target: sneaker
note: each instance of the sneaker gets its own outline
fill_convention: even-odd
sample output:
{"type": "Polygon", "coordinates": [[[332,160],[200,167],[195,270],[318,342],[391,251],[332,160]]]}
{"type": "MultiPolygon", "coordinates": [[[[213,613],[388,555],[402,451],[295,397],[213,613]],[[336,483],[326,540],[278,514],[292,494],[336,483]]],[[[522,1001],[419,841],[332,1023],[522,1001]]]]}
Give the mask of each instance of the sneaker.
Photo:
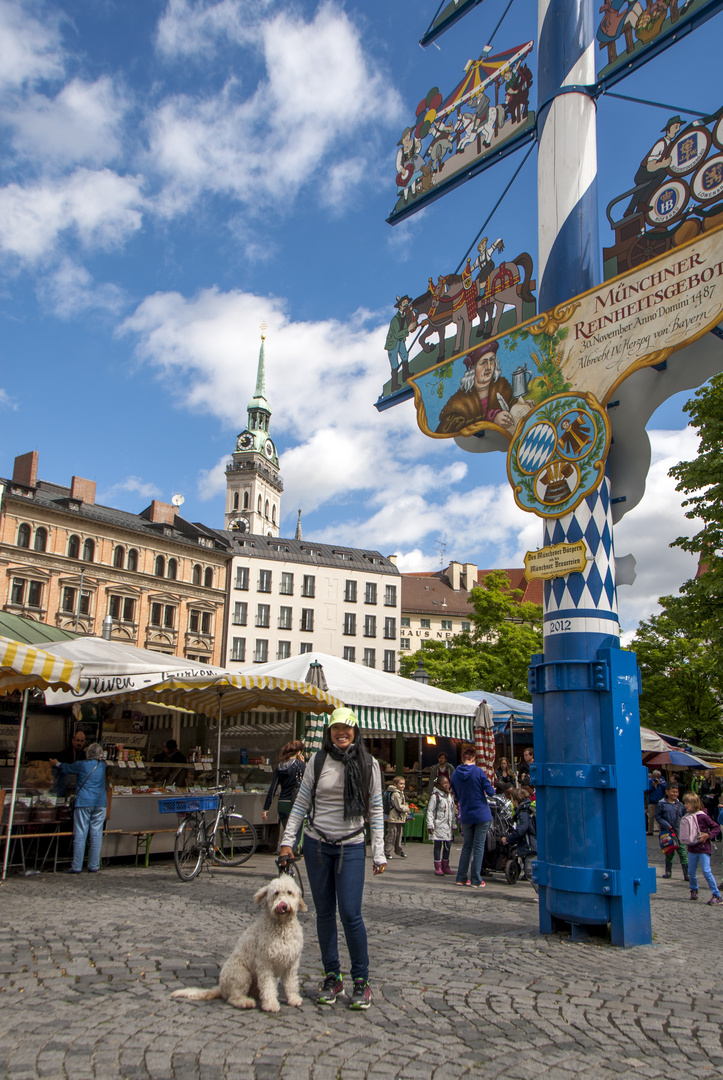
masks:
{"type": "Polygon", "coordinates": [[[698,899],[698,890],[696,889],[691,889],[690,892],[690,900],[695,901],[699,900],[698,899]]]}
{"type": "Polygon", "coordinates": [[[348,1007],[353,1010],[364,1010],[370,1007],[372,998],[370,988],[367,981],[363,979],[355,979],[351,1001],[348,1007]]]}
{"type": "Polygon", "coordinates": [[[343,994],[343,983],[341,975],[334,973],[327,973],[324,982],[320,988],[316,1001],[317,1004],[326,1005],[334,1005],[338,997],[343,994]]]}
{"type": "Polygon", "coordinates": [[[399,852],[398,855],[398,857],[405,859],[409,858],[407,854],[403,852],[399,852]]]}
{"type": "Polygon", "coordinates": [[[454,885],[461,886],[468,886],[472,885],[470,880],[464,881],[460,880],[456,880],[454,885]]]}
{"type": "Polygon", "coordinates": [[[715,906],[723,904],[723,898],[719,895],[712,897],[707,903],[711,905],[715,906]]]}

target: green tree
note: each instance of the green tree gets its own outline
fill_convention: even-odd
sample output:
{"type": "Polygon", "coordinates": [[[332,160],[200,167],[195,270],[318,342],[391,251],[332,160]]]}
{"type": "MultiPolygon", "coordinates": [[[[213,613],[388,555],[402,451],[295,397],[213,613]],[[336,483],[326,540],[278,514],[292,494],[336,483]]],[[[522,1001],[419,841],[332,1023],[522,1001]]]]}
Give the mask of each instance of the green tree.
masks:
{"type": "Polygon", "coordinates": [[[640,700],[641,723],[682,738],[696,745],[713,750],[719,746],[721,733],[721,714],[720,697],[716,685],[715,662],[708,642],[701,634],[694,607],[686,596],[667,596],[660,599],[663,611],[640,624],[631,647],[636,653],[642,676],[642,694],[640,700]]]}
{"type": "MultiPolygon", "coordinates": [[[[472,630],[454,636],[448,644],[435,641],[423,641],[425,667],[430,677],[431,684],[456,693],[474,689],[483,689],[530,701],[527,685],[527,672],[532,654],[543,651],[541,605],[523,601],[523,591],[512,589],[505,571],[494,571],[487,575],[482,585],[472,589],[470,596],[472,630]]],[[[417,667],[418,654],[401,656],[400,670],[408,678],[417,667]]]]}
{"type": "Polygon", "coordinates": [[[723,687],[723,375],[717,375],[685,405],[700,438],[699,453],[693,460],[681,462],[670,470],[670,475],[677,479],[676,489],[687,496],[683,503],[688,518],[702,520],[702,527],[693,537],[679,537],[673,545],[698,555],[700,560],[698,575],[684,584],[680,591],[687,600],[690,617],[695,623],[699,637],[707,642],[717,688],[723,687]]]}

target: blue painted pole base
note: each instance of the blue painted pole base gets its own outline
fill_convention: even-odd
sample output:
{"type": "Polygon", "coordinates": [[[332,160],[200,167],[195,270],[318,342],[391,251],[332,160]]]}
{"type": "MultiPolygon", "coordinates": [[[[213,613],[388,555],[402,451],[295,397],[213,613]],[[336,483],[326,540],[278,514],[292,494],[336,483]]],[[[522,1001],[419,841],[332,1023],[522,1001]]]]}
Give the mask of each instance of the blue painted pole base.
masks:
{"type": "MultiPolygon", "coordinates": [[[[625,947],[652,942],[649,894],[655,891],[655,869],[648,866],[643,795],[648,775],[641,763],[637,665],[635,655],[603,641],[595,653],[585,660],[581,642],[570,641],[579,635],[565,635],[545,655],[533,657],[530,669],[530,687],[533,698],[535,763],[530,772],[537,803],[538,859],[533,873],[539,886],[539,923],[542,934],[566,928],[577,938],[606,932],[609,924],[611,943],[625,947]]],[[[580,635],[589,647],[591,635],[580,635]]]]}

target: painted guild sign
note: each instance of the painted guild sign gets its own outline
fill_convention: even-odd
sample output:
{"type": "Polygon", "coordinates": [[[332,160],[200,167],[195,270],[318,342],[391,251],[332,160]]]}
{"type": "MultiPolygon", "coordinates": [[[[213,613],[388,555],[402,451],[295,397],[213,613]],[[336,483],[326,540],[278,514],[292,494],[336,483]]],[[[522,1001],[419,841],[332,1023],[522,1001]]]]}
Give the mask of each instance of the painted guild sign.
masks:
{"type": "Polygon", "coordinates": [[[663,363],[672,353],[707,333],[723,320],[723,228],[719,227],[643,265],[495,338],[461,352],[412,377],[419,427],[431,438],[467,436],[489,429],[500,431],[518,447],[507,466],[516,488],[526,476],[519,504],[544,516],[557,516],[571,509],[571,502],[596,475],[599,481],[607,451],[599,421],[614,391],[636,369],[663,363]],[[537,441],[537,453],[549,452],[549,465],[565,457],[562,420],[573,422],[576,409],[585,415],[579,419],[587,439],[579,454],[566,455],[571,471],[560,465],[566,476],[544,476],[552,485],[553,497],[563,494],[563,481],[576,486],[569,499],[550,499],[541,474],[531,483],[537,460],[528,450],[537,441]],[[549,416],[538,411],[558,399],[549,416]]]}
{"type": "Polygon", "coordinates": [[[567,575],[576,572],[584,572],[588,561],[586,544],[582,539],[573,544],[563,543],[545,547],[534,552],[527,552],[524,560],[526,580],[541,579],[546,580],[567,575]]]}
{"type": "Polygon", "coordinates": [[[646,52],[653,54],[669,44],[673,44],[687,21],[697,25],[709,18],[720,8],[720,0],[645,0],[645,4],[637,0],[605,0],[599,8],[602,16],[597,32],[598,45],[607,64],[598,72],[598,78],[603,81],[618,72],[624,74],[631,66],[635,68],[637,59],[644,62],[646,52]]]}
{"type": "Polygon", "coordinates": [[[525,60],[535,44],[530,41],[494,56],[481,55],[479,60],[468,60],[463,79],[446,98],[435,85],[417,105],[415,121],[403,130],[398,141],[395,168],[398,199],[387,221],[393,223],[414,212],[446,191],[465,181],[481,169],[484,158],[499,160],[501,147],[515,137],[515,147],[523,134],[534,137],[535,113],[528,108],[533,76],[525,60]]]}

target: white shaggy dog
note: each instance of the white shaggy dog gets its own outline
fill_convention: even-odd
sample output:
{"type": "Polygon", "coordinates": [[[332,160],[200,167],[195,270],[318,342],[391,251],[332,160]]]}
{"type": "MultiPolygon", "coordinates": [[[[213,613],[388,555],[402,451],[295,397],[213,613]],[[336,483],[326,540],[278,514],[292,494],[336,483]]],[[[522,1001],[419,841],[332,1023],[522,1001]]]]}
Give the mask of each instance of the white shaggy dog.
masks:
{"type": "Polygon", "coordinates": [[[264,904],[263,911],[242,934],[233,952],[221,969],[218,986],[212,989],[186,988],[175,991],[171,997],[195,1000],[212,1000],[221,997],[236,1008],[253,1008],[257,997],[264,1011],[278,1012],[280,1008],[276,984],[281,980],[288,1004],[297,1007],[303,1005],[299,990],[298,973],[303,943],[303,932],[296,913],[307,909],[298,886],[289,876],[282,875],[258,891],[253,898],[257,904],[264,904]]]}

